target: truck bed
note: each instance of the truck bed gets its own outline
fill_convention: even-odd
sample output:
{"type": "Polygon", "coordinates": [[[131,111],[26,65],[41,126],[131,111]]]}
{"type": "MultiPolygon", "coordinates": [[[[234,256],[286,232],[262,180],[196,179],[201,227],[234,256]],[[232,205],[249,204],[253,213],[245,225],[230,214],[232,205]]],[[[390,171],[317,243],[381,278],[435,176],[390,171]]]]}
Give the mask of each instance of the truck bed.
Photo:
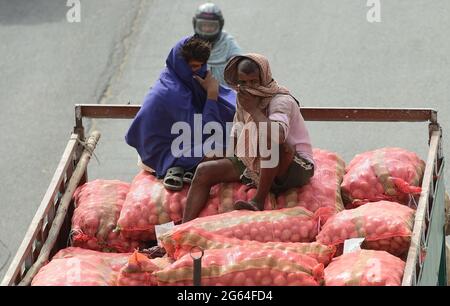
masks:
{"type": "MultiPolygon", "coordinates": [[[[403,286],[426,285],[446,285],[445,211],[444,195],[445,197],[444,168],[445,164],[442,152],[442,132],[437,120],[437,111],[430,109],[392,109],[370,108],[317,108],[301,107],[303,118],[308,121],[373,122],[422,122],[427,126],[429,133],[428,151],[425,170],[422,185],[422,192],[419,199],[412,236],[402,283],[403,286]]],[[[85,105],[75,105],[75,126],[52,179],[47,190],[23,240],[2,281],[1,286],[18,285],[40,254],[42,246],[46,240],[67,185],[80,158],[85,140],[85,129],[83,119],[88,118],[119,119],[133,119],[141,106],[129,105],[85,105]]],[[[51,256],[68,245],[74,204],[72,202],[67,212],[64,223],[59,233],[57,241],[52,247],[51,256]]],[[[78,185],[83,184],[88,181],[87,169],[78,185]]]]}

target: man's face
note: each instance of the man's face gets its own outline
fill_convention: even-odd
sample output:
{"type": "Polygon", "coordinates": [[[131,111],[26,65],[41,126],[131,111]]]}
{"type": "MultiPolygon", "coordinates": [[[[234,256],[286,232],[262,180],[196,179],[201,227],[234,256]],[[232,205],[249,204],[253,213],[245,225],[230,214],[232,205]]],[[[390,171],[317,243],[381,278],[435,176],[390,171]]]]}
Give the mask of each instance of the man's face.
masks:
{"type": "Polygon", "coordinates": [[[258,87],[260,84],[260,79],[258,71],[253,73],[247,74],[244,73],[238,69],[238,77],[237,82],[238,86],[244,86],[254,88],[258,87]]]}
{"type": "Polygon", "coordinates": [[[218,28],[217,24],[205,23],[200,26],[201,31],[205,33],[216,33],[218,30],[218,28]]]}
{"type": "Polygon", "coordinates": [[[253,95],[244,89],[249,88],[257,88],[260,84],[259,71],[253,73],[247,74],[243,72],[238,69],[238,74],[237,85],[239,104],[248,112],[252,111],[250,109],[259,103],[260,99],[259,97],[253,95]]]}
{"type": "Polygon", "coordinates": [[[190,67],[193,73],[195,73],[201,69],[201,67],[204,63],[200,61],[193,59],[189,61],[188,64],[190,67]]]}
{"type": "Polygon", "coordinates": [[[218,21],[216,20],[212,20],[198,19],[196,25],[196,32],[203,35],[207,35],[209,34],[213,35],[217,34],[220,30],[220,25],[218,21]]]}

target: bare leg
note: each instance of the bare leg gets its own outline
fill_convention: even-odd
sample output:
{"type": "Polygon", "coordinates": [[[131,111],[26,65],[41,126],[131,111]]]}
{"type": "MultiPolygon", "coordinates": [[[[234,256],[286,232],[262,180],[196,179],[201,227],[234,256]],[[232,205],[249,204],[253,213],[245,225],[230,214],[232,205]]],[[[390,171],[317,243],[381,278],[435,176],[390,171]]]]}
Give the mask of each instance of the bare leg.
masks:
{"type": "Polygon", "coordinates": [[[213,150],[215,151],[211,151],[207,153],[206,153],[202,161],[203,162],[214,160],[216,160],[223,159],[226,155],[226,151],[224,150],[213,150]]]}
{"type": "Polygon", "coordinates": [[[182,224],[196,218],[204,207],[209,197],[210,189],[213,185],[224,182],[230,182],[239,181],[240,175],[233,164],[229,159],[222,159],[218,160],[208,161],[199,164],[189,190],[185,209],[183,215],[183,219],[182,224]]]}
{"type": "Polygon", "coordinates": [[[265,200],[271,188],[273,181],[276,177],[282,178],[286,173],[293,159],[295,153],[293,149],[286,144],[282,144],[280,147],[280,161],[278,165],[273,168],[261,168],[260,179],[255,196],[253,199],[247,202],[241,200],[236,202],[234,207],[237,209],[258,210],[263,210],[264,206],[265,200]]]}

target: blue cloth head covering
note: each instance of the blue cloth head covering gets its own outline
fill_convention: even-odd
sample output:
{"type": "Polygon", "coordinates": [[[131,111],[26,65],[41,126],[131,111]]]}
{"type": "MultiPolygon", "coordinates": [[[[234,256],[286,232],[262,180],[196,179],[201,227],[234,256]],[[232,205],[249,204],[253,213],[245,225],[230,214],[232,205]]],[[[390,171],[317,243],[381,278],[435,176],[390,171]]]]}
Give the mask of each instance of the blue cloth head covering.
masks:
{"type": "MultiPolygon", "coordinates": [[[[205,106],[207,98],[206,92],[194,78],[192,70],[179,52],[190,36],[179,41],[171,50],[166,61],[166,68],[161,72],[160,76],[145,98],[142,106],[132,123],[125,137],[126,142],[137,150],[144,164],[155,170],[158,177],[163,177],[171,166],[179,166],[187,170],[194,168],[199,164],[203,157],[194,157],[174,156],[171,151],[172,142],[180,135],[170,133],[175,122],[187,122],[193,134],[194,114],[203,114],[203,123],[213,120],[219,122],[222,126],[225,135],[225,122],[232,122],[235,111],[236,95],[233,90],[220,86],[218,101],[209,103],[217,103],[212,106],[205,106]]],[[[196,74],[204,78],[206,74],[206,63],[196,74]]],[[[203,136],[203,140],[208,137],[203,136]]]]}

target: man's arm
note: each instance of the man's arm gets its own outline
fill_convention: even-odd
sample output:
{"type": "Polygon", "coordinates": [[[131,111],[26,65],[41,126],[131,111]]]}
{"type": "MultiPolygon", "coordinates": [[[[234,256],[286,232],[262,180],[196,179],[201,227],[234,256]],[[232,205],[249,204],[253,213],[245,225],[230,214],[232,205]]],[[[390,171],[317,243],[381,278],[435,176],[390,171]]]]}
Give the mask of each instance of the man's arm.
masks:
{"type": "Polygon", "coordinates": [[[208,100],[217,101],[219,92],[219,84],[217,80],[213,77],[210,71],[208,71],[206,76],[204,80],[200,77],[196,75],[193,76],[195,80],[197,80],[207,93],[207,98],[208,100]]]}
{"type": "Polygon", "coordinates": [[[217,103],[219,91],[219,84],[217,80],[213,76],[209,70],[204,80],[202,78],[194,74],[194,79],[198,81],[200,85],[204,88],[207,93],[207,100],[204,107],[202,114],[203,114],[203,124],[214,121],[218,122],[222,121],[220,119],[219,111],[217,103]]]}
{"type": "Polygon", "coordinates": [[[278,139],[273,139],[276,143],[280,144],[284,143],[285,139],[285,132],[283,127],[279,122],[270,120],[261,110],[258,106],[260,102],[260,98],[252,95],[248,93],[244,90],[238,89],[238,94],[239,104],[243,107],[245,111],[249,113],[257,125],[260,131],[260,123],[265,123],[267,127],[267,142],[269,145],[272,141],[271,130],[272,123],[276,123],[278,127],[278,135],[279,135],[278,139]]]}
{"type": "Polygon", "coordinates": [[[250,114],[257,125],[258,126],[258,130],[261,131],[259,123],[266,123],[267,129],[267,139],[268,143],[271,143],[272,137],[272,123],[276,123],[276,124],[278,128],[278,135],[279,135],[278,139],[273,139],[276,143],[280,144],[284,143],[285,139],[285,133],[284,129],[279,122],[270,120],[259,108],[255,108],[250,114]]]}

